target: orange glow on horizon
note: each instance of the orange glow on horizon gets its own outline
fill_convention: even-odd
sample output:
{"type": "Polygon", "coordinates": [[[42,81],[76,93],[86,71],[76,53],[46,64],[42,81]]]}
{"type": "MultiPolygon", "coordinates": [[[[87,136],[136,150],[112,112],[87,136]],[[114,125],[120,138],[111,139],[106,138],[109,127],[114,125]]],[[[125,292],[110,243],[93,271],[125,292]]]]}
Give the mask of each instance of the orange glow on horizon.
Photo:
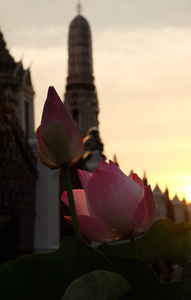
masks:
{"type": "Polygon", "coordinates": [[[185,186],[185,199],[187,202],[191,202],[191,184],[187,186],[185,186]]]}

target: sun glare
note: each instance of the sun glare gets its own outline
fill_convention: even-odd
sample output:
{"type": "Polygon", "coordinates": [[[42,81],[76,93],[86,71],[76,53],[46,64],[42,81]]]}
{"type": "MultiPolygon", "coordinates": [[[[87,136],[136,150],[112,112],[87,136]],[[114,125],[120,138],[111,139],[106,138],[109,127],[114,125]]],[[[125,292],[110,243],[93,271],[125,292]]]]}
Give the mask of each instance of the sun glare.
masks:
{"type": "Polygon", "coordinates": [[[187,202],[191,203],[191,176],[189,175],[187,176],[175,176],[173,179],[172,192],[171,192],[173,196],[173,193],[177,193],[178,196],[180,200],[183,200],[183,197],[187,202]]]}
{"type": "Polygon", "coordinates": [[[185,199],[190,202],[191,202],[191,185],[189,185],[185,187],[185,199]]]}

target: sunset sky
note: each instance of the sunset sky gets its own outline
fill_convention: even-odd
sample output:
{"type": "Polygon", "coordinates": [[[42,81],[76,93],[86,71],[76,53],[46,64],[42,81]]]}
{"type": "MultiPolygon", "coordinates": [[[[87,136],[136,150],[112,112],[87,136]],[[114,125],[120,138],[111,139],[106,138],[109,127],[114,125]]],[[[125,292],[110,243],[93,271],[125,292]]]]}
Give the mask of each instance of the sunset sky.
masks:
{"type": "MultiPolygon", "coordinates": [[[[115,153],[121,169],[128,175],[132,169],[142,178],[144,170],[153,189],[157,182],[162,191],[168,186],[171,199],[177,194],[182,201],[183,197],[191,201],[191,16],[191,0],[186,0],[80,0],[83,7],[82,15],[89,21],[92,33],[94,73],[100,108],[99,120],[100,124],[99,128],[107,159],[112,159],[115,153]]],[[[77,13],[76,8],[77,0],[0,0],[0,26],[9,50],[16,61],[22,60],[25,68],[30,67],[35,94],[35,127],[39,125],[43,106],[49,85],[54,85],[62,100],[65,90],[68,54],[67,49],[68,29],[70,23],[77,13]]]]}

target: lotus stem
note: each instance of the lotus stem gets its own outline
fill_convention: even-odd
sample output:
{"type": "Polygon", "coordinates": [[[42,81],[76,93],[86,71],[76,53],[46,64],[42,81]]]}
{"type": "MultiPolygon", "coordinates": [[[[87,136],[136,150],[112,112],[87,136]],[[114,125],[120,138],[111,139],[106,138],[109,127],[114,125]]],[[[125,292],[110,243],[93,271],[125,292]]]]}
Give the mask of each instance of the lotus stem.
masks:
{"type": "Polygon", "coordinates": [[[133,230],[132,231],[131,230],[129,234],[131,245],[132,251],[132,255],[135,259],[137,257],[136,252],[136,250],[134,238],[134,234],[133,230]]]}
{"type": "Polygon", "coordinates": [[[69,205],[71,217],[72,217],[72,221],[75,235],[76,237],[81,238],[81,234],[79,225],[78,218],[76,211],[76,210],[73,193],[72,187],[69,170],[69,166],[66,166],[62,167],[62,168],[64,176],[64,181],[68,198],[69,205]]]}

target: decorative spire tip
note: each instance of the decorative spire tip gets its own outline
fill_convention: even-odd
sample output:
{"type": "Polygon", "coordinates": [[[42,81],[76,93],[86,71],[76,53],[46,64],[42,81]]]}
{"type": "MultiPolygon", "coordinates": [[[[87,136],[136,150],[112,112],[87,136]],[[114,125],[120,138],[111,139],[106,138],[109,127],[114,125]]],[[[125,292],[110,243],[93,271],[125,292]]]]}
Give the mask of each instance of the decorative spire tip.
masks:
{"type": "Polygon", "coordinates": [[[80,16],[82,10],[82,6],[80,2],[80,0],[78,0],[77,7],[77,11],[80,16]]]}

